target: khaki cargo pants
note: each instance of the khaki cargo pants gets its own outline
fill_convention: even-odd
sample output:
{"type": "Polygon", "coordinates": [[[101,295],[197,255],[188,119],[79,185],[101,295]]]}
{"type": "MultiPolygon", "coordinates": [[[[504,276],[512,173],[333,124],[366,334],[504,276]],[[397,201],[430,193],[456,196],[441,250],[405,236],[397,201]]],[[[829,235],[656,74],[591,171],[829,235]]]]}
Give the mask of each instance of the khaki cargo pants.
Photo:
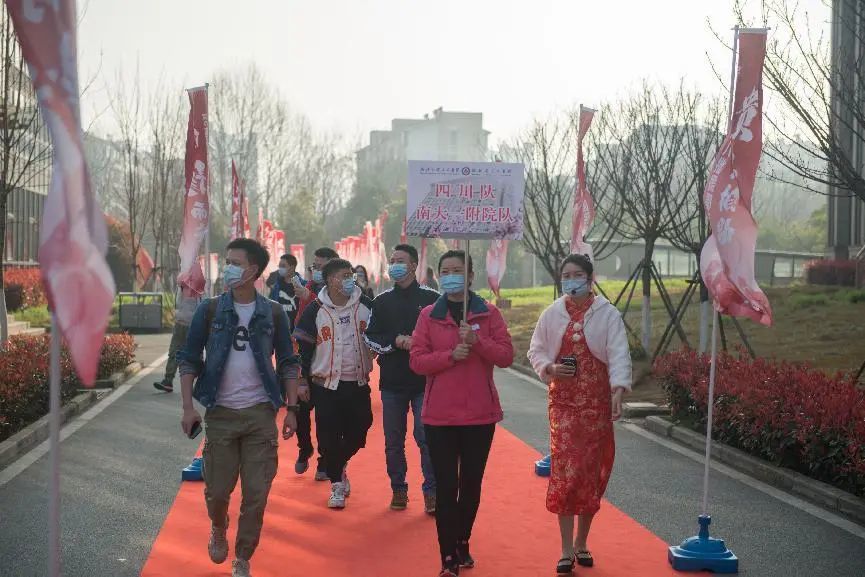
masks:
{"type": "Polygon", "coordinates": [[[204,463],[205,498],[210,519],[216,527],[226,527],[230,497],[240,476],[242,497],[235,548],[235,556],[249,561],[258,545],[267,499],[278,465],[278,430],[275,421],[276,411],[271,403],[263,403],[244,409],[231,409],[218,406],[207,410],[204,418],[206,437],[203,453],[204,463]]]}

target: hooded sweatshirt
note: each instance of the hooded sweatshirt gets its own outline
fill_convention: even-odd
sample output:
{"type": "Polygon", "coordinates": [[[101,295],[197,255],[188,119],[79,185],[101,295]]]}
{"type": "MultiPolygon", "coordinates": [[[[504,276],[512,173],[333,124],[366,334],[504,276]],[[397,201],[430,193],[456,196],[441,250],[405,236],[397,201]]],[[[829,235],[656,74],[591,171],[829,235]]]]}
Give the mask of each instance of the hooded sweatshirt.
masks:
{"type": "Polygon", "coordinates": [[[305,308],[297,324],[294,334],[299,346],[302,370],[309,383],[335,390],[341,381],[356,381],[362,385],[367,384],[372,367],[372,355],[363,337],[369,322],[372,305],[372,301],[362,294],[361,289],[356,287],[346,304],[340,306],[334,305],[325,287],[319,292],[318,297],[305,308]]]}

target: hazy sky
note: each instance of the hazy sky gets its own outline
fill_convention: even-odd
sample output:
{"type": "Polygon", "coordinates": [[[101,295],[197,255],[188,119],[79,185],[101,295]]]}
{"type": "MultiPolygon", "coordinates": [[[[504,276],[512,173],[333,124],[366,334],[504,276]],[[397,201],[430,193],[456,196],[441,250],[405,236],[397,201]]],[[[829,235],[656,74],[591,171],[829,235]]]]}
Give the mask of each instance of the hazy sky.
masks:
{"type": "MultiPolygon", "coordinates": [[[[83,99],[84,126],[106,103],[103,85],[121,70],[131,71],[139,61],[142,81],[153,86],[163,74],[170,86],[197,85],[208,81],[216,70],[257,63],[295,109],[306,113],[318,128],[342,130],[354,137],[388,127],[393,117],[419,117],[442,105],[447,110],[480,111],[495,141],[514,134],[537,116],[580,103],[594,105],[622,93],[645,77],[672,84],[682,78],[705,91],[719,90],[706,54],[722,65],[726,75],[730,57],[710,32],[707,19],[726,34],[732,23],[731,0],[251,0],[77,0],[84,14],[78,38],[82,79],[91,78],[100,65],[102,78],[83,99]]],[[[102,117],[97,126],[110,131],[110,118],[102,117]]],[[[820,0],[802,0],[804,4],[819,5],[820,0]]]]}

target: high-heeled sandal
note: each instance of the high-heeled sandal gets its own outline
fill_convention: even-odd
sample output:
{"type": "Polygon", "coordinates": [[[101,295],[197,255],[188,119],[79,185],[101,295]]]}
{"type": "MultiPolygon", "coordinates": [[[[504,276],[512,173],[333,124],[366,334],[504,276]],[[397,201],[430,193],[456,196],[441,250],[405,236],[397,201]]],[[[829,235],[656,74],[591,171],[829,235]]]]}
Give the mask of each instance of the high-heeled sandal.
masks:
{"type": "Polygon", "coordinates": [[[594,562],[591,554],[587,549],[582,551],[577,551],[575,556],[578,564],[582,567],[593,567],[594,562]]]}
{"type": "Polygon", "coordinates": [[[557,564],[556,569],[557,574],[561,575],[565,575],[572,574],[573,572],[576,560],[574,556],[570,557],[565,557],[559,560],[557,564]]]}

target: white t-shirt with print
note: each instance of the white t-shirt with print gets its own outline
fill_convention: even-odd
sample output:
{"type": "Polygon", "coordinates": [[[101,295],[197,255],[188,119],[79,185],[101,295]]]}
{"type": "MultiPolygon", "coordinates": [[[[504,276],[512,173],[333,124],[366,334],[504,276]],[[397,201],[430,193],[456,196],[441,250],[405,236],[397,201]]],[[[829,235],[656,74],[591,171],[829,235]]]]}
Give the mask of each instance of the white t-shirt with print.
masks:
{"type": "Polygon", "coordinates": [[[240,320],[234,334],[218,391],[216,405],[233,409],[244,409],[262,403],[271,402],[263,384],[256,365],[252,349],[250,345],[249,324],[255,310],[256,302],[241,304],[234,302],[234,308],[240,320]]]}
{"type": "Polygon", "coordinates": [[[338,314],[337,318],[336,345],[340,347],[341,351],[341,380],[346,381],[355,381],[358,379],[357,364],[359,360],[357,347],[358,343],[351,314],[350,309],[346,309],[338,314]]]}

